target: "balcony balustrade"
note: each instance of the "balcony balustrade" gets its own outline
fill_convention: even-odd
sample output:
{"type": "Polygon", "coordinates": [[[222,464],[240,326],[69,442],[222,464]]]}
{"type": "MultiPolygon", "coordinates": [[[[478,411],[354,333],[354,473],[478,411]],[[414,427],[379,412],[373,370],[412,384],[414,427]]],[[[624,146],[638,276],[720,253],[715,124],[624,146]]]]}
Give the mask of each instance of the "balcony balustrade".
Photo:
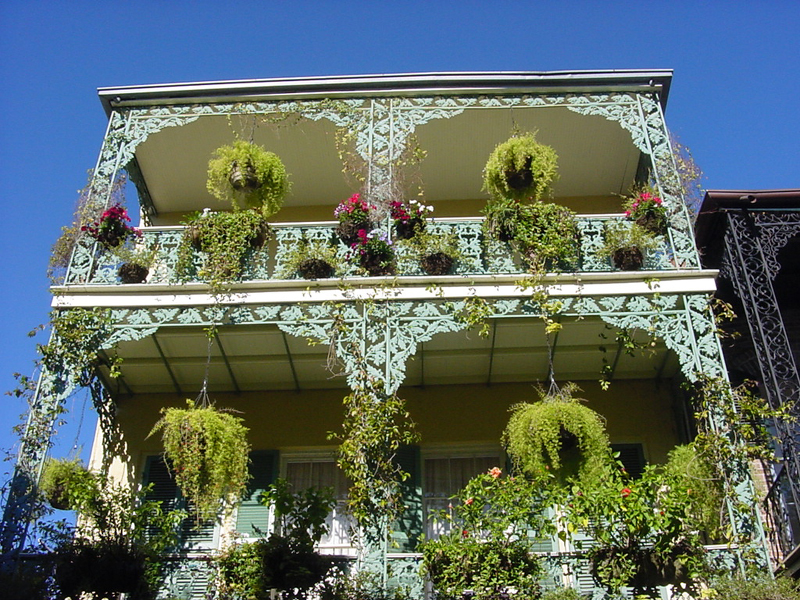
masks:
{"type": "MultiPolygon", "coordinates": [[[[453,234],[457,239],[461,257],[454,266],[453,276],[522,275],[528,272],[525,263],[507,243],[485,238],[481,218],[432,219],[427,225],[428,231],[438,234],[453,234]]],[[[274,224],[272,240],[262,248],[250,251],[246,258],[242,276],[242,281],[285,280],[282,275],[291,248],[302,240],[322,240],[335,246],[345,268],[344,277],[360,277],[356,261],[348,259],[349,248],[339,241],[335,233],[335,222],[319,222],[274,224]]],[[[76,248],[64,280],[65,285],[114,285],[122,283],[117,273],[122,260],[89,238],[84,238],[76,248]]],[[[182,277],[177,273],[178,249],[184,234],[185,226],[145,227],[140,242],[149,247],[156,247],[156,256],[145,284],[168,285],[197,282],[202,280],[182,277]]],[[[610,259],[601,254],[604,228],[607,222],[614,220],[628,222],[620,215],[578,216],[577,261],[558,270],[566,272],[587,273],[614,272],[610,259]]],[[[682,269],[669,234],[661,237],[657,248],[647,253],[643,267],[644,271],[664,271],[682,269]]],[[[404,247],[398,245],[396,276],[426,276],[419,264],[404,247]]],[[[198,251],[194,259],[200,264],[203,253],[198,251]]],[[[290,279],[301,279],[295,273],[290,279]]]]}

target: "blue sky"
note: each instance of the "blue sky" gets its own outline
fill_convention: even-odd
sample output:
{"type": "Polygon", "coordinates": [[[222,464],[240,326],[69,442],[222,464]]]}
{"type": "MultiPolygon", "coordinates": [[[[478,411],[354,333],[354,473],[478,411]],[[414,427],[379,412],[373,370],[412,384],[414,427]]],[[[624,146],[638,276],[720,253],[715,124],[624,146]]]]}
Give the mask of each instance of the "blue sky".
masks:
{"type": "MultiPolygon", "coordinates": [[[[62,225],[67,223],[88,169],[95,165],[106,122],[95,88],[118,85],[294,76],[443,71],[525,71],[651,68],[675,69],[666,116],[670,128],[691,148],[710,189],[800,188],[800,35],[800,2],[792,0],[766,2],[704,1],[625,2],[513,1],[277,1],[81,1],[3,0],[0,6],[0,241],[2,245],[0,315],[0,391],[14,388],[13,372],[32,373],[36,339],[27,338],[27,332],[48,319],[49,299],[46,271],[50,248],[62,225]]],[[[93,428],[92,412],[78,397],[68,405],[70,425],[58,433],[56,454],[64,455],[78,438],[88,446],[93,428]]],[[[12,450],[17,438],[10,431],[25,406],[15,398],[0,396],[0,448],[12,450]]]]}

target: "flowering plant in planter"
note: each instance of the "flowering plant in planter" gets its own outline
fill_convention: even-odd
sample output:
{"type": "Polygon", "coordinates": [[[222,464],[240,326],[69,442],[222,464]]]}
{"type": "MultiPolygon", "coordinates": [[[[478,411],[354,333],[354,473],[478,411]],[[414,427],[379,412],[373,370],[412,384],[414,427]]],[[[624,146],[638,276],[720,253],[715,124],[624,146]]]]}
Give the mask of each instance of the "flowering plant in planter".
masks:
{"type": "Polygon", "coordinates": [[[396,252],[391,240],[385,232],[379,229],[368,231],[364,228],[357,231],[357,241],[351,245],[351,256],[357,256],[361,267],[371,276],[388,275],[394,273],[396,252]]]}
{"type": "Polygon", "coordinates": [[[498,597],[505,592],[517,598],[538,598],[540,593],[539,581],[543,573],[541,560],[534,552],[535,542],[553,535],[555,527],[547,512],[555,499],[545,477],[530,479],[523,476],[505,476],[500,468],[494,467],[484,474],[475,477],[453,498],[449,509],[434,515],[435,519],[451,523],[450,533],[438,538],[422,542],[423,567],[440,598],[461,598],[463,591],[470,590],[479,598],[498,597]]]}
{"type": "Polygon", "coordinates": [[[337,229],[337,233],[345,244],[350,246],[358,241],[358,231],[361,229],[370,230],[372,218],[370,214],[377,209],[375,205],[361,198],[361,194],[357,193],[339,203],[334,211],[334,216],[339,222],[337,229]]]}
{"type": "Polygon", "coordinates": [[[104,211],[98,219],[81,227],[81,231],[85,232],[91,237],[98,241],[108,248],[116,248],[130,236],[140,237],[142,235],[139,229],[128,224],[131,220],[125,208],[120,204],[115,204],[104,211]]]}
{"type": "Polygon", "coordinates": [[[423,229],[425,225],[425,220],[433,211],[433,207],[428,205],[424,205],[413,199],[407,203],[397,200],[390,202],[390,215],[394,222],[395,233],[398,239],[410,239],[419,231],[423,229]]]}
{"type": "Polygon", "coordinates": [[[625,271],[642,269],[647,252],[655,250],[658,244],[655,235],[637,223],[613,222],[605,224],[603,245],[598,251],[598,255],[610,258],[615,268],[625,271]]]}
{"type": "Polygon", "coordinates": [[[625,204],[625,214],[627,218],[634,221],[643,228],[653,234],[660,235],[665,234],[668,223],[666,207],[663,206],[662,199],[652,191],[648,190],[644,190],[636,193],[633,197],[628,199],[625,204]]]}
{"type": "Polygon", "coordinates": [[[463,257],[457,236],[452,233],[440,231],[433,232],[423,231],[412,238],[398,242],[398,246],[406,247],[409,256],[417,261],[426,274],[436,276],[449,274],[454,264],[463,257]]]}

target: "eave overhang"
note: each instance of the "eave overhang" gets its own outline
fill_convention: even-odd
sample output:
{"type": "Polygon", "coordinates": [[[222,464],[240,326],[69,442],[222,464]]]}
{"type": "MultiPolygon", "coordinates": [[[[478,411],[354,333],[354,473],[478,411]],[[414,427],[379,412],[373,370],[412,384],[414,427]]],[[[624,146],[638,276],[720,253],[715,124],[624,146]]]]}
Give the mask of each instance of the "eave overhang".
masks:
{"type": "Polygon", "coordinates": [[[263,99],[293,98],[297,99],[419,95],[479,95],[495,93],[541,93],[546,92],[579,93],[593,91],[624,91],[657,92],[663,109],[665,108],[672,77],[671,69],[641,70],[600,70],[533,72],[459,72],[275,78],[108,87],[98,88],[98,94],[108,116],[116,108],[128,107],[226,102],[257,101],[263,99]]]}

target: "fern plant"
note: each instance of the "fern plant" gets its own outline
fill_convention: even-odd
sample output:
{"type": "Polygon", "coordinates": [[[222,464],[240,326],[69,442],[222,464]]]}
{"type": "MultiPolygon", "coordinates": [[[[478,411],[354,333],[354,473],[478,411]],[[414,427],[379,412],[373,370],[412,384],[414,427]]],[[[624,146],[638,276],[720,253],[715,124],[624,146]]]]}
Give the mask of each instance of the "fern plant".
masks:
{"type": "Polygon", "coordinates": [[[557,178],[557,154],[552,147],[537,142],[533,133],[514,136],[497,146],[491,154],[483,171],[483,189],[491,194],[493,198],[531,199],[536,200],[542,198],[549,185],[557,178]]]}

